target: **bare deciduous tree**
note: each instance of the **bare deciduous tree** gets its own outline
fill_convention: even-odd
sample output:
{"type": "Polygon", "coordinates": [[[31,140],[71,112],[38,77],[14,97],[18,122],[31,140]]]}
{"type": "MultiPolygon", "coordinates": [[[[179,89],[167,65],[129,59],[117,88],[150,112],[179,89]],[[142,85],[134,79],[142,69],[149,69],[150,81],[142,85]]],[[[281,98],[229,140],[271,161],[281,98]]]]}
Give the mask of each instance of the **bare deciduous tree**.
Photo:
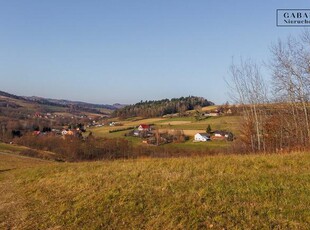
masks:
{"type": "Polygon", "coordinates": [[[257,64],[250,60],[243,61],[242,58],[239,65],[232,63],[231,68],[230,66],[231,83],[229,84],[235,93],[232,96],[235,102],[236,103],[243,108],[243,117],[244,115],[243,124],[243,137],[246,141],[251,147],[251,151],[255,152],[258,151],[265,151],[266,148],[264,135],[264,124],[266,115],[265,113],[264,106],[267,102],[267,89],[263,78],[260,72],[260,69],[257,64]]]}
{"type": "Polygon", "coordinates": [[[310,84],[310,35],[308,31],[304,31],[301,36],[296,38],[291,36],[284,42],[279,40],[278,43],[272,46],[271,50],[273,58],[270,64],[273,80],[273,91],[277,101],[286,105],[291,114],[291,118],[284,128],[289,130],[290,134],[296,138],[295,145],[310,145],[310,129],[309,112],[308,105],[309,107],[310,84]]]}

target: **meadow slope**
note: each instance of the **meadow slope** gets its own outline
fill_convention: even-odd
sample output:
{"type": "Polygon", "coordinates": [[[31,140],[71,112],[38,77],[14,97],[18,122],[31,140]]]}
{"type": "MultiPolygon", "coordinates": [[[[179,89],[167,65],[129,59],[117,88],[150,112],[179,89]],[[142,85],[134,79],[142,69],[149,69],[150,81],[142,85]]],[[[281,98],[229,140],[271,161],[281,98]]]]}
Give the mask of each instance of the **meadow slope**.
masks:
{"type": "Polygon", "coordinates": [[[229,147],[233,142],[221,141],[204,142],[198,143],[193,143],[194,135],[199,132],[205,133],[207,128],[209,124],[213,130],[225,130],[233,132],[237,137],[239,134],[239,130],[238,126],[240,118],[239,116],[219,116],[217,117],[211,117],[198,121],[196,121],[194,117],[185,117],[163,118],[158,118],[138,119],[138,118],[123,120],[118,120],[123,126],[107,126],[91,128],[89,129],[95,137],[116,138],[124,138],[131,142],[135,146],[144,145],[146,144],[142,144],[142,139],[135,137],[125,137],[124,135],[129,132],[128,130],[110,133],[110,131],[121,129],[126,129],[126,128],[139,126],[141,124],[152,124],[154,128],[160,131],[182,130],[181,131],[190,138],[190,139],[182,143],[171,143],[165,146],[169,148],[177,148],[194,152],[198,150],[199,151],[204,151],[207,153],[211,150],[217,150],[220,152],[229,147]]]}
{"type": "Polygon", "coordinates": [[[0,229],[151,229],[307,229],[310,224],[310,153],[298,153],[286,155],[240,155],[188,158],[120,160],[114,161],[74,163],[57,163],[5,154],[0,154],[0,229]]]}

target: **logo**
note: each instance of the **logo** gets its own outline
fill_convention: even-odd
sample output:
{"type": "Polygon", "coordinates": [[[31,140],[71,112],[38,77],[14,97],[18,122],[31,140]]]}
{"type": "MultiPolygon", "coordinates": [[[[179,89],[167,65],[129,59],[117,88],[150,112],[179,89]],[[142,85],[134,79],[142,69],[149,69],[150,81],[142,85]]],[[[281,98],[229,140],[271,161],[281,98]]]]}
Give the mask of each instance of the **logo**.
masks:
{"type": "Polygon", "coordinates": [[[309,26],[310,28],[310,9],[277,9],[276,14],[276,25],[279,27],[305,27],[309,26]]]}

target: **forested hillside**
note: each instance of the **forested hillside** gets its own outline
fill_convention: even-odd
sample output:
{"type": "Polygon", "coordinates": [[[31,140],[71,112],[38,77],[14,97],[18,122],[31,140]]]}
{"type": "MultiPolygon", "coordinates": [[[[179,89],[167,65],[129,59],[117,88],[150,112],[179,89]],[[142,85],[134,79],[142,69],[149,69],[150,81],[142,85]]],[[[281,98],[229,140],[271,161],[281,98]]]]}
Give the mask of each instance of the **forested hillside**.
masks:
{"type": "Polygon", "coordinates": [[[214,103],[205,99],[206,98],[193,96],[189,96],[187,97],[183,97],[170,99],[156,100],[146,101],[142,101],[133,105],[129,105],[123,108],[114,111],[113,114],[114,116],[124,118],[137,116],[146,117],[146,118],[151,117],[155,117],[162,116],[168,114],[181,113],[181,114],[188,110],[191,110],[200,107],[214,105],[214,103]]]}

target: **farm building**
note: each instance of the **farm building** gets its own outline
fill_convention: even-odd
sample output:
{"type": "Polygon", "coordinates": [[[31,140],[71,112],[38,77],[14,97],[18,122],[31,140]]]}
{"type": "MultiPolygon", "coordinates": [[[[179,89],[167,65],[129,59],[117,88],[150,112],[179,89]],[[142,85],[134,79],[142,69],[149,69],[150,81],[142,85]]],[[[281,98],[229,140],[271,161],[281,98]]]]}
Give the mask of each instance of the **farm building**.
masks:
{"type": "Polygon", "coordinates": [[[233,134],[231,132],[219,130],[217,130],[213,132],[214,136],[213,135],[213,139],[219,139],[226,140],[224,139],[231,141],[233,140],[233,134]]]}
{"type": "Polygon", "coordinates": [[[195,133],[194,140],[194,141],[205,142],[205,141],[209,141],[210,139],[210,135],[206,133],[197,133],[196,135],[195,133]]]}
{"type": "Polygon", "coordinates": [[[140,131],[138,130],[134,130],[133,132],[133,136],[139,136],[140,135],[140,131]]]}
{"type": "Polygon", "coordinates": [[[214,136],[217,137],[228,137],[228,132],[219,130],[215,130],[217,131],[214,131],[214,136]]]}
{"type": "Polygon", "coordinates": [[[138,128],[139,131],[151,131],[151,129],[150,125],[144,124],[140,124],[138,128]]]}
{"type": "Polygon", "coordinates": [[[137,129],[132,131],[128,134],[131,136],[143,138],[150,137],[154,135],[154,133],[151,133],[153,132],[146,130],[148,129],[141,130],[137,129]]]}
{"type": "Polygon", "coordinates": [[[216,112],[213,112],[209,113],[205,113],[204,116],[207,117],[215,117],[220,115],[220,113],[216,112]]]}

